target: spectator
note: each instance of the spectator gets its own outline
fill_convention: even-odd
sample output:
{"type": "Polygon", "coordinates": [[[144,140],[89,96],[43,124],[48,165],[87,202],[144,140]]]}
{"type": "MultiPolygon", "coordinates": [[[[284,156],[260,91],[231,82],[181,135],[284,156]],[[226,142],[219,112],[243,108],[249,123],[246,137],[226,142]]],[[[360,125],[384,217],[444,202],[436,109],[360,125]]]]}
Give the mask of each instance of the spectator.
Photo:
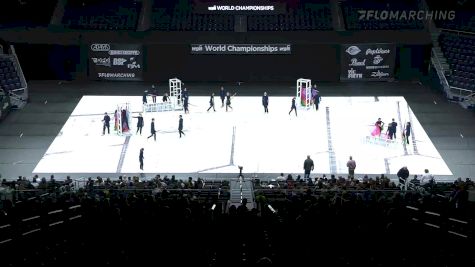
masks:
{"type": "Polygon", "coordinates": [[[308,155],[306,160],[304,162],[304,169],[305,173],[304,178],[310,178],[310,174],[313,169],[314,171],[314,163],[312,159],[311,160],[310,155],[308,155]]]}
{"type": "Polygon", "coordinates": [[[355,160],[352,159],[352,155],[351,157],[350,155],[349,160],[347,163],[348,170],[349,174],[349,178],[354,178],[354,174],[356,166],[356,164],[355,160]]]}
{"type": "Polygon", "coordinates": [[[287,179],[285,178],[283,173],[281,173],[280,176],[279,175],[276,179],[276,181],[284,181],[287,179]]]}
{"type": "Polygon", "coordinates": [[[402,185],[400,184],[404,185],[404,188],[406,191],[407,187],[407,178],[409,178],[409,171],[406,166],[403,166],[397,173],[397,177],[399,177],[399,184],[402,185]]]}
{"type": "Polygon", "coordinates": [[[423,173],[420,183],[421,181],[421,185],[425,185],[430,183],[434,180],[434,176],[431,174],[430,174],[428,169],[425,169],[424,174],[423,173]]]}

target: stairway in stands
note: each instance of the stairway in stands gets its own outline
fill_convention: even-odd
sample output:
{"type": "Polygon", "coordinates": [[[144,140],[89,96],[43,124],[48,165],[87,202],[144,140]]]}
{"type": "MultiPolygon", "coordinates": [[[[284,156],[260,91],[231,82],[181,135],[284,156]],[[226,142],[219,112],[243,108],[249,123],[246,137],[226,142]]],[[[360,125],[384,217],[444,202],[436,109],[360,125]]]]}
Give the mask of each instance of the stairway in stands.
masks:
{"type": "Polygon", "coordinates": [[[232,179],[230,183],[230,202],[229,207],[233,205],[237,207],[241,205],[243,199],[246,198],[247,200],[247,208],[250,209],[254,208],[254,193],[252,181],[241,178],[237,179],[232,179]]]}
{"type": "Polygon", "coordinates": [[[10,47],[11,54],[4,54],[0,52],[0,94],[2,97],[2,105],[0,115],[1,117],[5,117],[11,109],[19,109],[23,108],[26,104],[28,99],[28,95],[27,84],[13,46],[10,47]]]}

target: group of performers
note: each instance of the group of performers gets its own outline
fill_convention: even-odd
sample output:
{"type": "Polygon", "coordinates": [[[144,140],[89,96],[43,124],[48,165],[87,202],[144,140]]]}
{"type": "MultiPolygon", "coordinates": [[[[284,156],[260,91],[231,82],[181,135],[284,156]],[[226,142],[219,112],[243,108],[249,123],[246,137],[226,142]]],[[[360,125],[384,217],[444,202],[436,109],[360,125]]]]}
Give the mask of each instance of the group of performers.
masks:
{"type": "MultiPolygon", "coordinates": [[[[119,113],[117,109],[114,114],[114,130],[117,132],[120,126],[122,128],[122,132],[128,132],[130,129],[128,122],[129,121],[128,119],[130,115],[129,111],[125,109],[121,109],[119,113]],[[122,125],[119,125],[119,117],[121,122],[120,124],[122,125]]],[[[107,112],[105,112],[104,115],[102,122],[103,122],[103,131],[102,135],[106,135],[105,134],[107,128],[107,133],[110,134],[110,121],[111,119],[107,112]]]]}
{"type": "MultiPolygon", "coordinates": [[[[384,127],[385,123],[380,119],[382,118],[377,118],[379,119],[375,122],[373,131],[371,133],[372,136],[375,137],[383,138],[392,140],[397,138],[396,137],[397,127],[398,125],[394,118],[392,120],[388,125],[387,128],[386,133],[383,134],[384,127]]],[[[411,134],[411,123],[407,122],[403,130],[402,136],[405,143],[409,144],[409,137],[411,134]]]]}

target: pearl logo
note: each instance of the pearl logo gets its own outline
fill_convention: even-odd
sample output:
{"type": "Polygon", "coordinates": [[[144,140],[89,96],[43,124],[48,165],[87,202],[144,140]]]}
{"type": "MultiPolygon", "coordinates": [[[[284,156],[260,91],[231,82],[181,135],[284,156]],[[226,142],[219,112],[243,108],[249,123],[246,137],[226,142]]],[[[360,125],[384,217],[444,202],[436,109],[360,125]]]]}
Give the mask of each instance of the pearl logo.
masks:
{"type": "Polygon", "coordinates": [[[349,54],[353,56],[358,54],[358,53],[362,51],[356,46],[351,46],[345,51],[349,54]]]}

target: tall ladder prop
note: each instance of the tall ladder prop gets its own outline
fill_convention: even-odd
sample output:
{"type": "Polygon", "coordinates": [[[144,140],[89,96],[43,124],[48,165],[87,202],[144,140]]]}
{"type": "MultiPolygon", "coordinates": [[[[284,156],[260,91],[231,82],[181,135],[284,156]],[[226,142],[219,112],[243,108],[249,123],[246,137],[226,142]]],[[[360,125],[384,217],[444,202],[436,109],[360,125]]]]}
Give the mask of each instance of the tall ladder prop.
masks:
{"type": "Polygon", "coordinates": [[[297,80],[296,91],[296,97],[300,103],[301,104],[296,106],[298,107],[308,109],[310,109],[312,104],[311,100],[311,81],[312,80],[308,79],[301,78],[297,80]]]}
{"type": "Polygon", "coordinates": [[[176,78],[171,78],[173,79],[169,79],[169,87],[170,91],[169,96],[170,94],[170,100],[175,110],[181,110],[183,109],[182,92],[182,82],[180,79],[176,78]]]}

